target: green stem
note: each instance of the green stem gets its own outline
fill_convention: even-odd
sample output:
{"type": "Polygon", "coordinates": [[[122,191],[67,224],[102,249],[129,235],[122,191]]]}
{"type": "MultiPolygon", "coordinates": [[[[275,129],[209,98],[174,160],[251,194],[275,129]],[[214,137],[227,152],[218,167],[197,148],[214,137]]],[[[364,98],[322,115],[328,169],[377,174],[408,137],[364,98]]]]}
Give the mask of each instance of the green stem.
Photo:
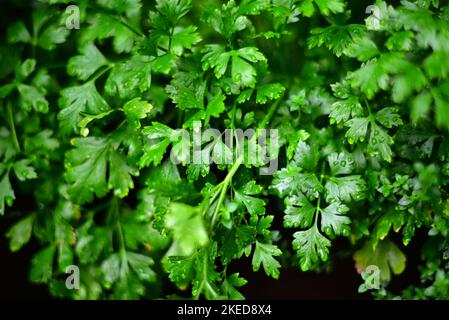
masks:
{"type": "Polygon", "coordinates": [[[16,132],[13,115],[11,102],[9,99],[7,102],[7,112],[8,120],[10,128],[14,146],[17,152],[19,152],[22,150],[21,149],[16,132]]]}
{"type": "Polygon", "coordinates": [[[231,111],[231,129],[235,129],[235,123],[236,107],[237,103],[235,100],[231,111]]]}
{"type": "Polygon", "coordinates": [[[366,97],[363,98],[367,108],[369,115],[369,117],[372,117],[372,113],[371,108],[368,101],[366,97]]]}
{"type": "Polygon", "coordinates": [[[113,18],[117,20],[123,25],[138,36],[141,37],[145,37],[145,35],[139,30],[135,28],[126,21],[125,21],[123,17],[120,17],[120,19],[113,16],[113,18]]]}
{"type": "Polygon", "coordinates": [[[212,297],[216,297],[220,295],[212,288],[207,280],[208,278],[207,269],[208,271],[208,257],[207,250],[203,256],[202,265],[202,280],[199,288],[198,293],[193,299],[198,300],[200,296],[203,291],[207,290],[211,293],[212,297]]]}
{"type": "Polygon", "coordinates": [[[168,45],[168,49],[167,53],[171,54],[169,53],[171,53],[172,39],[174,31],[174,30],[173,26],[170,30],[169,41],[168,45]]]}
{"type": "Polygon", "coordinates": [[[124,240],[123,229],[120,220],[119,206],[117,198],[114,197],[112,200],[112,204],[111,204],[113,212],[114,212],[115,223],[115,227],[117,235],[119,250],[120,257],[121,261],[121,274],[122,276],[126,274],[127,272],[128,266],[128,262],[126,249],[126,245],[124,240]]]}
{"type": "MultiPolygon", "coordinates": [[[[317,228],[318,222],[319,212],[320,214],[321,208],[321,197],[320,195],[317,201],[317,206],[314,222],[314,227],[317,228]]],[[[322,182],[325,176],[324,174],[325,166],[325,162],[323,162],[321,166],[320,179],[320,184],[322,184],[322,182]]]]}
{"type": "Polygon", "coordinates": [[[108,71],[114,67],[114,64],[111,64],[107,65],[104,69],[100,71],[91,78],[88,82],[93,82],[95,81],[108,71]]]}
{"type": "MultiPolygon", "coordinates": [[[[221,183],[222,185],[220,195],[211,220],[211,228],[215,225],[219,210],[225,198],[228,187],[231,182],[233,177],[237,171],[244,160],[244,153],[240,154],[233,166],[232,166],[225,179],[221,183]]],[[[272,104],[268,112],[263,119],[260,124],[258,128],[261,129],[265,127],[268,123],[276,110],[281,100],[282,99],[278,99],[275,103],[272,104]]],[[[250,142],[251,143],[258,138],[259,131],[257,130],[255,134],[251,137],[250,142]]]]}

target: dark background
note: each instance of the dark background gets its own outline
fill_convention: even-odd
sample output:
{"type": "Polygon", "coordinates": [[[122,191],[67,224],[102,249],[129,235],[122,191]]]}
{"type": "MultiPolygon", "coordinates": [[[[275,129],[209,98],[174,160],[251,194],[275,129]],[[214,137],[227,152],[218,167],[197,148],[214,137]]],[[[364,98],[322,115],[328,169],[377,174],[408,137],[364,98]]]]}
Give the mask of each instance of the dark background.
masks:
{"type": "MultiPolygon", "coordinates": [[[[248,284],[241,289],[242,293],[249,299],[371,299],[370,294],[359,294],[357,290],[362,281],[361,277],[357,273],[354,267],[354,263],[351,257],[335,259],[332,272],[328,273],[303,272],[296,267],[281,270],[281,277],[277,280],[267,277],[263,271],[253,273],[249,261],[242,260],[233,266],[241,275],[248,280],[248,284]]],[[[40,248],[33,240],[18,253],[10,253],[5,235],[6,227],[3,218],[0,227],[0,299],[51,299],[46,285],[39,285],[31,284],[28,280],[28,273],[32,256],[40,248]]],[[[393,292],[398,293],[408,285],[419,282],[419,274],[417,266],[420,259],[420,238],[424,238],[425,232],[420,232],[409,247],[403,251],[407,256],[407,267],[403,274],[394,277],[389,287],[393,292]]],[[[331,255],[348,248],[349,244],[344,240],[333,243],[331,255]]]]}

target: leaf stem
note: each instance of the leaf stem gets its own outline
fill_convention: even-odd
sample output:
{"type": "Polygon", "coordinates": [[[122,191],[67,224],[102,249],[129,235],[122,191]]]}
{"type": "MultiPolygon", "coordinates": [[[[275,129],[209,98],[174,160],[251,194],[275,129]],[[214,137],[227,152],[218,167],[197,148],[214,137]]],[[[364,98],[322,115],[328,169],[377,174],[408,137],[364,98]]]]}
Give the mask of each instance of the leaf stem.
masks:
{"type": "MultiPolygon", "coordinates": [[[[225,198],[228,187],[231,182],[233,177],[237,171],[244,160],[244,153],[239,155],[236,161],[231,168],[224,180],[219,184],[222,184],[220,195],[211,220],[211,228],[215,225],[219,210],[225,198]]],[[[268,112],[263,119],[259,125],[258,129],[262,129],[267,125],[277,108],[281,100],[281,98],[276,101],[276,102],[272,104],[268,112]]],[[[256,132],[251,138],[250,143],[258,138],[259,131],[257,129],[256,132]]]]}
{"type": "Polygon", "coordinates": [[[14,117],[13,117],[11,101],[9,99],[7,102],[7,111],[8,121],[11,131],[12,138],[14,146],[17,152],[19,152],[22,150],[21,149],[16,132],[14,121],[14,117]]]}
{"type": "Polygon", "coordinates": [[[108,65],[104,68],[104,69],[100,71],[96,74],[89,80],[87,81],[89,82],[93,82],[95,81],[108,71],[114,67],[114,64],[110,64],[108,65]]]}
{"type": "Polygon", "coordinates": [[[120,221],[119,206],[118,201],[116,197],[115,196],[112,200],[112,204],[111,204],[113,212],[114,212],[115,220],[115,227],[118,240],[120,258],[121,260],[121,276],[125,276],[128,271],[128,262],[125,242],[124,239],[123,229],[120,221]]]}
{"type": "MultiPolygon", "coordinates": [[[[317,201],[316,212],[314,222],[314,227],[317,228],[318,222],[318,217],[321,210],[321,195],[320,195],[317,201]]],[[[324,178],[325,174],[324,176],[325,165],[326,163],[327,162],[323,161],[321,166],[320,175],[320,183],[321,185],[324,178]]]]}
{"type": "Polygon", "coordinates": [[[372,117],[372,113],[371,108],[366,97],[364,96],[363,98],[365,103],[370,117],[372,117]]]}
{"type": "Polygon", "coordinates": [[[173,26],[170,30],[169,40],[167,53],[169,54],[171,53],[172,39],[174,32],[174,28],[173,26]]]}

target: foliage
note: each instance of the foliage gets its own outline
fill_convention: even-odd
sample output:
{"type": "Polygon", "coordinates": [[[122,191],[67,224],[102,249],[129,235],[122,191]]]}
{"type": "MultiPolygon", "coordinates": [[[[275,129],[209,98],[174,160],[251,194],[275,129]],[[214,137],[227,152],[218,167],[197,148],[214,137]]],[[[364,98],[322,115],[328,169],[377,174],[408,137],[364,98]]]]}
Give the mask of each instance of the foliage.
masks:
{"type": "MultiPolygon", "coordinates": [[[[30,264],[30,281],[47,284],[52,296],[79,299],[124,299],[184,297],[215,299],[243,299],[242,288],[247,282],[233,267],[237,259],[251,264],[253,272],[265,272],[268,277],[280,278],[284,266],[295,265],[302,271],[320,271],[337,259],[336,238],[346,239],[345,253],[353,255],[360,274],[371,264],[380,267],[381,288],[373,294],[378,298],[448,299],[449,204],[449,5],[439,0],[402,1],[396,5],[377,0],[375,14],[365,17],[360,15],[370,3],[335,0],[242,0],[238,1],[142,0],[87,1],[38,0],[34,1],[7,1],[1,14],[6,33],[0,37],[0,205],[0,214],[17,219],[6,234],[11,251],[17,251],[34,239],[40,246],[30,264]],[[198,164],[190,161],[191,141],[184,141],[181,129],[193,136],[201,123],[201,129],[277,129],[279,139],[277,152],[267,155],[280,165],[272,176],[259,174],[264,162],[248,163],[247,158],[224,144],[208,141],[201,150],[215,162],[198,164]],[[388,292],[389,281],[409,267],[404,247],[422,248],[421,283],[412,283],[404,292],[388,292]],[[80,266],[81,290],[70,290],[65,287],[66,270],[69,265],[80,266]],[[74,13],[66,9],[69,2],[79,9],[80,29],[66,27],[74,13]],[[180,290],[172,291],[164,286],[167,279],[180,290]],[[7,14],[21,8],[20,19],[7,14]],[[416,231],[424,231],[424,241],[416,231]]],[[[241,146],[247,151],[258,132],[241,146]]]]}

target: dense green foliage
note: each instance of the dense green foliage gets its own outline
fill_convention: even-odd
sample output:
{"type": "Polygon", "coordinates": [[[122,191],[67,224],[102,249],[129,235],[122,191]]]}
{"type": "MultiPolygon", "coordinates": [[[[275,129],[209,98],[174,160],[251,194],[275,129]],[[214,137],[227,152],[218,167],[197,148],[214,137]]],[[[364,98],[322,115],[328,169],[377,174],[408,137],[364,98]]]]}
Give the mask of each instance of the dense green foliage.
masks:
{"type": "MultiPolygon", "coordinates": [[[[122,299],[183,297],[242,299],[239,289],[248,282],[232,269],[234,260],[241,259],[275,279],[282,275],[282,266],[295,265],[299,272],[324,270],[337,255],[333,245],[335,238],[346,238],[359,270],[367,280],[366,267],[374,265],[380,268],[381,288],[373,291],[376,298],[449,298],[449,4],[440,0],[419,0],[393,4],[378,0],[368,16],[365,11],[370,2],[334,0],[243,0],[239,1],[139,0],[39,0],[6,2],[0,16],[5,30],[0,37],[0,215],[3,223],[15,220],[6,235],[12,251],[18,251],[34,237],[40,247],[30,264],[30,281],[47,284],[53,296],[81,299],[122,299]],[[193,133],[199,120],[203,129],[278,129],[279,151],[269,156],[278,159],[279,166],[273,175],[260,175],[261,163],[248,163],[238,155],[231,164],[189,164],[178,127],[193,133]],[[413,283],[402,293],[388,291],[390,279],[408,268],[404,246],[421,248],[421,283],[413,283]],[[81,275],[81,290],[66,289],[66,267],[77,264],[81,275]],[[67,22],[76,21],[76,10],[65,10],[69,4],[76,4],[80,14],[80,28],[67,28],[67,22]],[[169,152],[176,154],[181,163],[175,166],[169,152]],[[415,240],[418,229],[424,231],[424,240],[415,240]],[[180,289],[175,291],[164,285],[168,280],[180,289]],[[14,18],[12,11],[20,10],[21,18],[14,18]]],[[[204,147],[214,160],[235,156],[234,151],[223,145],[204,147]]],[[[371,289],[363,284],[360,291],[371,289]]]]}

